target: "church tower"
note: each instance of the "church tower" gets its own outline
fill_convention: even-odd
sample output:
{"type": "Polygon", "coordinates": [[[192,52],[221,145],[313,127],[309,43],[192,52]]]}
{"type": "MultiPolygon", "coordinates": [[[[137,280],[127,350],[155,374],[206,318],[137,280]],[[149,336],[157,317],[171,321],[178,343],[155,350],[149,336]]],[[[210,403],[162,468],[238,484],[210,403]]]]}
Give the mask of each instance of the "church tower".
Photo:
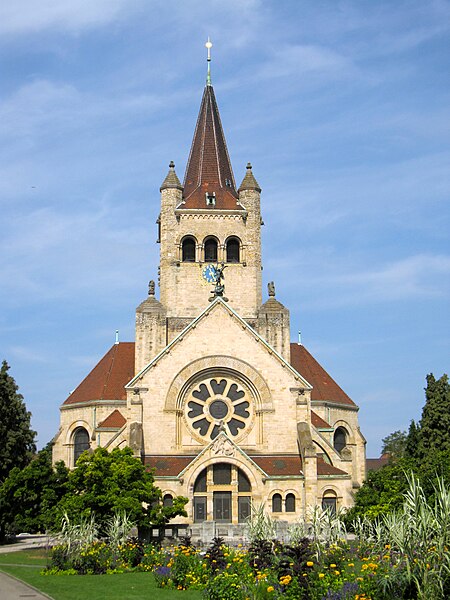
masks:
{"type": "Polygon", "coordinates": [[[185,326],[187,321],[195,317],[211,296],[214,283],[205,266],[225,264],[224,274],[227,296],[231,306],[247,319],[255,320],[261,303],[261,241],[260,188],[253,175],[250,163],[239,190],[236,186],[213,87],[209,76],[204,91],[185,174],[183,186],[179,182],[173,162],[161,187],[161,213],[158,221],[160,229],[160,301],[166,307],[169,324],[169,336],[185,326]]]}

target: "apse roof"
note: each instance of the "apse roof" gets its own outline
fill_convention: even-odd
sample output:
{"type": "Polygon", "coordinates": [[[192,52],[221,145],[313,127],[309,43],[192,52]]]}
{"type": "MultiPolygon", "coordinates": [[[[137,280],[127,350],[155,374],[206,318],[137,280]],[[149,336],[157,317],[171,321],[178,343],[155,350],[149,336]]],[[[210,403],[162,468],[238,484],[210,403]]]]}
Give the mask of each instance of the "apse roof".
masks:
{"type": "Polygon", "coordinates": [[[320,401],[341,404],[357,407],[351,399],[340,387],[317,361],[304,346],[296,343],[291,343],[291,364],[313,387],[310,398],[314,401],[320,401]]]}
{"type": "Polygon", "coordinates": [[[135,344],[131,342],[120,342],[112,346],[112,347],[78,386],[69,396],[62,405],[69,405],[86,402],[94,400],[126,400],[126,392],[124,386],[134,376],[134,358],[135,344]]]}

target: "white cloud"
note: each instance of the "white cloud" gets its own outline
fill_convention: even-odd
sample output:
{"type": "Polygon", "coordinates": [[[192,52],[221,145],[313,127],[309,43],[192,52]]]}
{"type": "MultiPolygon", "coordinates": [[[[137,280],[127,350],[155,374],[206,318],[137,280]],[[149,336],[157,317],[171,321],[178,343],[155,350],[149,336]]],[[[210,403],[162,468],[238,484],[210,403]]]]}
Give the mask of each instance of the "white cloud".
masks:
{"type": "Polygon", "coordinates": [[[118,18],[125,10],[131,11],[142,3],[138,1],[120,0],[14,0],[0,4],[0,33],[7,34],[14,34],[33,33],[48,29],[55,29],[76,32],[82,29],[105,25],[118,18]]]}

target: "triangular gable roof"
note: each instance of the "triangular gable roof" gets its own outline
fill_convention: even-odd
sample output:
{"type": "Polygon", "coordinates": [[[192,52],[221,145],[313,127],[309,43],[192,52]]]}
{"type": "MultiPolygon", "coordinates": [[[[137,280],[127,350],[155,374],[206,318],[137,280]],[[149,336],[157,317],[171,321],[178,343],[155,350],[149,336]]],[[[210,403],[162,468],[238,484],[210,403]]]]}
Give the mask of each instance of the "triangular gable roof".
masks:
{"type": "MultiPolygon", "coordinates": [[[[204,447],[200,453],[179,473],[180,478],[186,471],[186,470],[201,459],[222,437],[228,443],[232,445],[236,453],[240,454],[245,460],[250,462],[262,475],[267,477],[269,475],[247,454],[222,430],[208,445],[204,447]]],[[[219,457],[222,461],[223,459],[222,455],[219,457]]]]}
{"type": "Polygon", "coordinates": [[[313,411],[311,411],[311,422],[314,427],[318,429],[333,429],[329,423],[328,423],[316,413],[313,411]]]}
{"type": "Polygon", "coordinates": [[[237,319],[240,325],[246,330],[272,354],[280,362],[290,371],[293,376],[300,379],[304,388],[310,390],[313,388],[304,377],[288,362],[261,336],[233,309],[221,298],[221,297],[217,297],[181,332],[143,369],[124,387],[131,390],[141,378],[168,352],[188,334],[191,330],[195,329],[199,322],[215,309],[219,307],[223,308],[232,316],[237,319]]]}
{"type": "Polygon", "coordinates": [[[337,403],[355,407],[357,406],[352,400],[332,378],[303,345],[295,343],[291,343],[291,362],[294,368],[298,371],[304,374],[308,381],[314,381],[314,385],[311,394],[311,401],[317,401],[337,403]]]}
{"type": "Polygon", "coordinates": [[[121,413],[120,411],[116,409],[107,417],[102,422],[98,424],[97,429],[119,429],[125,425],[126,421],[125,417],[121,413]]]}
{"type": "Polygon", "coordinates": [[[123,383],[133,376],[134,370],[134,357],[135,347],[134,343],[128,342],[121,342],[113,345],[110,349],[94,368],[68,397],[63,404],[63,406],[95,400],[126,400],[126,392],[123,383]]]}

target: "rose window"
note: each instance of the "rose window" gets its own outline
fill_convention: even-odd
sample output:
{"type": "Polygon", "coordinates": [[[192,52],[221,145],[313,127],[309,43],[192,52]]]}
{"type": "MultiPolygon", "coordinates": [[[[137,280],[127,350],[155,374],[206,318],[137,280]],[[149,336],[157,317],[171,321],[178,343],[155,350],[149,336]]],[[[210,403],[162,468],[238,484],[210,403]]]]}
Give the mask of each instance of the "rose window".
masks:
{"type": "Polygon", "coordinates": [[[251,410],[250,393],[242,384],[227,378],[209,378],[192,386],[187,396],[185,413],[189,424],[196,434],[204,438],[215,439],[222,427],[230,437],[237,437],[250,424],[251,410]]]}

